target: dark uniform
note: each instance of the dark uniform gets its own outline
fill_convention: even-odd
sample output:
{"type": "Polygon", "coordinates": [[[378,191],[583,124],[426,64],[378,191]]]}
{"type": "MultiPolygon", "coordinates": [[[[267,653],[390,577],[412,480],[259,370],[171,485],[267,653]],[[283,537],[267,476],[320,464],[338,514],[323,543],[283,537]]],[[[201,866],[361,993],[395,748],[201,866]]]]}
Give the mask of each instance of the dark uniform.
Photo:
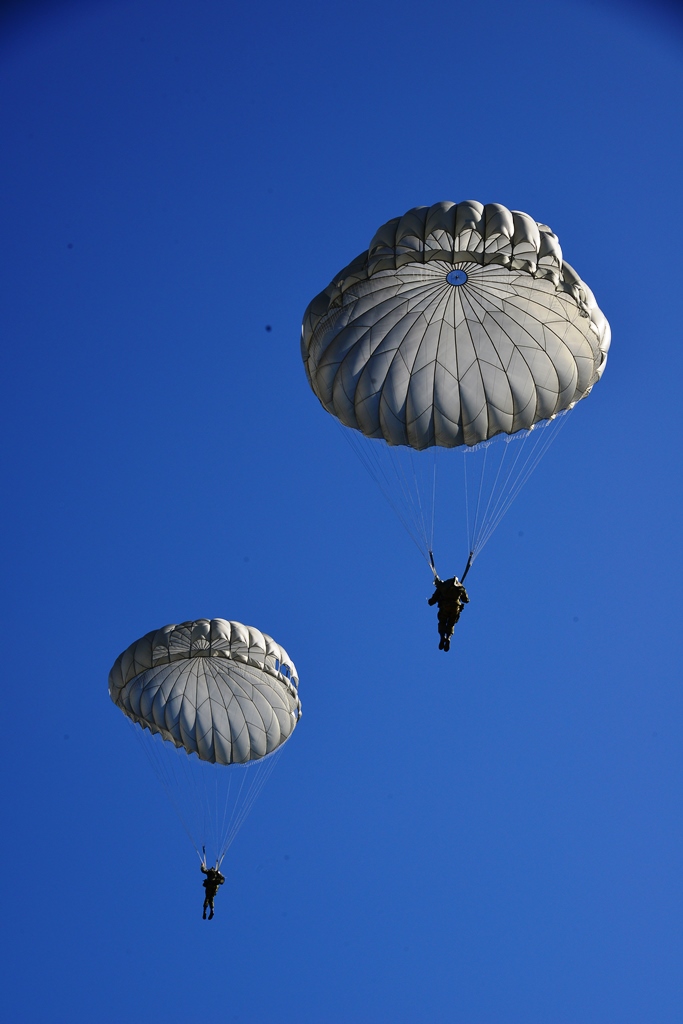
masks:
{"type": "Polygon", "coordinates": [[[201,872],[207,876],[203,883],[205,890],[205,898],[203,906],[203,919],[207,919],[207,907],[210,911],[208,919],[212,919],[214,915],[214,899],[217,893],[219,886],[223,884],[225,879],[221,872],[217,868],[211,867],[207,869],[205,865],[201,864],[201,872]]]}
{"type": "Polygon", "coordinates": [[[443,581],[435,576],[435,592],[428,600],[429,605],[438,604],[438,629],[440,637],[439,650],[449,651],[450,646],[450,639],[453,634],[455,625],[458,621],[465,603],[470,603],[466,590],[456,577],[443,581]]]}

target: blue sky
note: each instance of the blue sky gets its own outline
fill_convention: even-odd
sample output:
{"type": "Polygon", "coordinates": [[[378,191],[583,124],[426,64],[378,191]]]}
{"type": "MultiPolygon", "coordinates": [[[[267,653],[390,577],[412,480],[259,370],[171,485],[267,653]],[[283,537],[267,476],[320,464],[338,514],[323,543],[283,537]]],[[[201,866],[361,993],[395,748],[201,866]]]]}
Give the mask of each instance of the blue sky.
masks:
{"type": "Polygon", "coordinates": [[[683,32],[672,7],[566,2],[274,4],[135,2],[18,6],[5,23],[2,66],[3,311],[4,651],[3,1019],[21,1024],[271,1020],[283,1024],[442,1022],[452,1024],[665,1024],[681,1021],[683,714],[681,654],[680,278],[683,32]],[[604,379],[574,414],[467,579],[471,599],[448,657],[438,652],[429,574],[390,510],[308,387],[299,356],[299,322],[308,302],[387,220],[415,205],[472,198],[523,210],[551,226],[612,324],[613,344],[604,379]],[[225,863],[226,878],[210,929],[200,918],[202,894],[195,854],[106,691],[107,672],[121,649],[154,626],[217,615],[259,626],[285,646],[299,669],[305,716],[225,863]]]}

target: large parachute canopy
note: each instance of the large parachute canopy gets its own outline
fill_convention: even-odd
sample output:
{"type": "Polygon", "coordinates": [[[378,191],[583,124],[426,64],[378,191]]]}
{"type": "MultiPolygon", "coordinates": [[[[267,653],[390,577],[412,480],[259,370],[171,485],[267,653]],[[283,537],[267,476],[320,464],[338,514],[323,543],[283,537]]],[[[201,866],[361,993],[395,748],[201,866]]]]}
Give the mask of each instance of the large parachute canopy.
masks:
{"type": "MultiPolygon", "coordinates": [[[[567,411],[587,395],[603,373],[610,341],[610,329],[589,288],[564,259],[556,234],[526,214],[503,206],[472,201],[417,207],[381,226],[367,249],[341,271],[309,305],[303,319],[301,349],[309,384],[325,409],[347,427],[393,448],[407,447],[414,450],[472,448],[499,436],[525,433],[567,411]]],[[[500,498],[491,496],[492,508],[500,498]]]]}
{"type": "Polygon", "coordinates": [[[302,352],[309,382],[326,410],[369,437],[415,448],[473,446],[502,432],[515,433],[568,409],[587,395],[603,372],[610,340],[610,329],[591,292],[563,258],[558,239],[547,226],[497,204],[441,202],[430,207],[418,207],[380,227],[367,249],[348,266],[309,305],[303,321],[302,352]]]}
{"type": "Polygon", "coordinates": [[[220,863],[267,775],[257,769],[266,764],[269,773],[279,750],[292,734],[301,714],[296,668],[284,649],[269,636],[255,628],[222,619],[200,619],[155,629],[131,645],[117,659],[109,674],[109,692],[112,700],[132,722],[146,731],[146,737],[135,728],[198,853],[207,842],[213,842],[216,863],[220,863]],[[233,788],[234,771],[251,772],[249,779],[244,774],[233,788]]]}

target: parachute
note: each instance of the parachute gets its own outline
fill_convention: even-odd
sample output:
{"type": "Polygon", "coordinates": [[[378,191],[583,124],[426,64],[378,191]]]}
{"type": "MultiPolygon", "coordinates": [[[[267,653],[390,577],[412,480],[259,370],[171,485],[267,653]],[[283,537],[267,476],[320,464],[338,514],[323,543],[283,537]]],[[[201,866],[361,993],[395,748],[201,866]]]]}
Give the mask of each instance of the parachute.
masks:
{"type": "Polygon", "coordinates": [[[324,408],[355,435],[370,439],[356,449],[426,556],[432,560],[434,509],[438,453],[451,449],[484,451],[479,463],[496,465],[485,485],[483,468],[474,487],[467,485],[468,460],[464,458],[470,566],[549,443],[547,434],[520,458],[520,448],[508,459],[507,441],[528,438],[536,427],[553,422],[587,396],[604,371],[611,331],[589,288],[563,259],[558,239],[547,226],[505,206],[468,201],[414,208],[380,228],[369,245],[309,304],[303,319],[301,348],[308,381],[324,408]],[[380,460],[380,448],[396,454],[393,471],[398,484],[392,499],[389,473],[380,460]],[[488,447],[500,435],[495,458],[489,458],[488,447]],[[431,459],[418,461],[414,454],[429,453],[431,459]]]}
{"type": "Polygon", "coordinates": [[[156,629],[135,642],[118,657],[109,675],[109,692],[112,700],[136,727],[135,731],[202,861],[205,857],[207,844],[218,867],[301,716],[297,672],[286,651],[265,633],[237,622],[220,619],[201,619],[156,629]]]}

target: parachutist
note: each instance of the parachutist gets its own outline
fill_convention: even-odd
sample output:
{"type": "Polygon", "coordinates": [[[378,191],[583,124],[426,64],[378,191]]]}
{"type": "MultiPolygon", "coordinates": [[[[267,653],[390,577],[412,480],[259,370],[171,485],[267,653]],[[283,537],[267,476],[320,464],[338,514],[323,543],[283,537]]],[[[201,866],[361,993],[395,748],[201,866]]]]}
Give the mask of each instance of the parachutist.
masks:
{"type": "Polygon", "coordinates": [[[211,867],[207,869],[205,863],[201,863],[201,872],[207,876],[202,884],[205,890],[205,898],[203,906],[203,919],[207,919],[207,909],[211,910],[208,916],[209,921],[214,915],[214,900],[220,885],[222,885],[226,880],[218,868],[211,867]]]}
{"type": "Polygon", "coordinates": [[[450,647],[450,639],[464,606],[469,600],[465,587],[455,576],[443,582],[436,574],[434,580],[435,592],[428,600],[429,605],[438,604],[438,628],[440,639],[439,646],[440,650],[448,651],[450,647]]]}

